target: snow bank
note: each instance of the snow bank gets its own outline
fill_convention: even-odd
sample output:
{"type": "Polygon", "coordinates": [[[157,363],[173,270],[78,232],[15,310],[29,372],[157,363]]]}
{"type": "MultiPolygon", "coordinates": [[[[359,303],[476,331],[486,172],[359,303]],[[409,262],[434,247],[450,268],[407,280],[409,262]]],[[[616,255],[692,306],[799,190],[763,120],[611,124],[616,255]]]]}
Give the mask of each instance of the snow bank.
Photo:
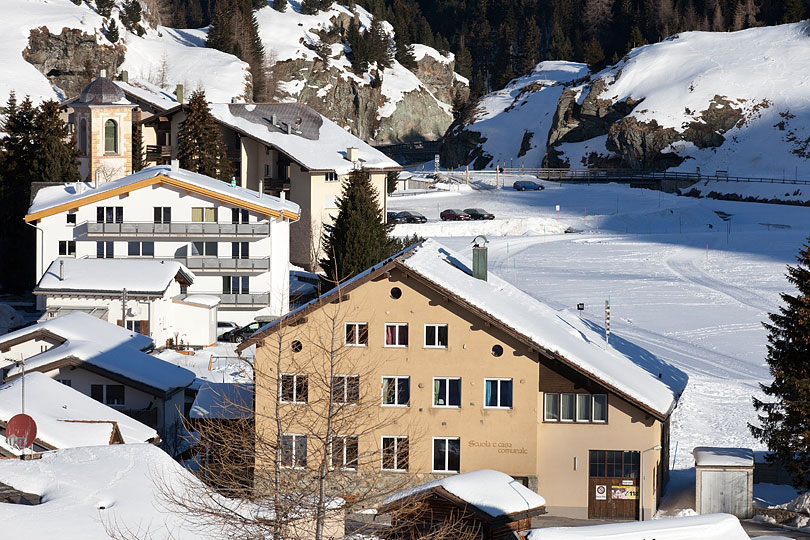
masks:
{"type": "Polygon", "coordinates": [[[467,236],[473,237],[481,234],[489,236],[523,236],[565,233],[568,228],[566,224],[552,218],[536,217],[514,218],[472,221],[430,222],[422,224],[397,224],[392,231],[395,236],[409,236],[415,234],[421,237],[444,237],[467,236]]]}
{"type": "Polygon", "coordinates": [[[416,486],[396,493],[386,498],[383,502],[383,506],[437,487],[440,487],[470,504],[482,510],[491,516],[496,517],[535,509],[545,505],[545,499],[508,475],[494,470],[483,469],[476,471],[451,476],[416,486]]]}
{"type": "Polygon", "coordinates": [[[810,512],[810,492],[806,492],[801,494],[794,499],[784,504],[778,505],[777,508],[781,508],[795,512],[799,512],[806,513],[810,512]]]}
{"type": "Polygon", "coordinates": [[[736,517],[726,514],[709,514],[699,516],[668,518],[659,520],[580,527],[535,529],[528,535],[528,540],[595,540],[599,539],[624,540],[638,540],[651,537],[657,540],[748,540],[749,538],[736,517]]]}
{"type": "Polygon", "coordinates": [[[806,203],[810,201],[810,184],[800,184],[792,183],[788,180],[781,180],[777,179],[772,182],[742,182],[719,180],[705,180],[680,191],[688,193],[694,190],[701,196],[706,197],[713,192],[722,196],[735,195],[742,199],[751,198],[765,201],[773,199],[806,203]]]}

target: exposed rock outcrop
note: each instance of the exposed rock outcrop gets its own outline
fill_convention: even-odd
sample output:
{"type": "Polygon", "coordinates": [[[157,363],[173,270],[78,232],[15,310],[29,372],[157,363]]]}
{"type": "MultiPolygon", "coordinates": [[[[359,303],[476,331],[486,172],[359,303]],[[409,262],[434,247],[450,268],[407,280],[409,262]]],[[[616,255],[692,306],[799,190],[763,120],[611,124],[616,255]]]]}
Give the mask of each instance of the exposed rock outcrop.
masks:
{"type": "Polygon", "coordinates": [[[78,29],[64,28],[60,34],[51,34],[45,26],[30,30],[28,46],[22,51],[23,57],[48,78],[52,85],[60,88],[67,97],[77,95],[98,73],[100,69],[106,69],[109,74],[114,74],[124,59],[125,49],[122,45],[103,45],[98,43],[96,36],[85,33],[78,29]]]}
{"type": "Polygon", "coordinates": [[[661,151],[675,141],[681,138],[680,134],[672,128],[662,128],[655,120],[648,122],[639,122],[635,117],[626,117],[610,126],[606,145],[607,149],[621,156],[623,165],[631,168],[663,170],[670,166],[676,165],[684,160],[678,156],[670,153],[662,154],[661,151]]]}

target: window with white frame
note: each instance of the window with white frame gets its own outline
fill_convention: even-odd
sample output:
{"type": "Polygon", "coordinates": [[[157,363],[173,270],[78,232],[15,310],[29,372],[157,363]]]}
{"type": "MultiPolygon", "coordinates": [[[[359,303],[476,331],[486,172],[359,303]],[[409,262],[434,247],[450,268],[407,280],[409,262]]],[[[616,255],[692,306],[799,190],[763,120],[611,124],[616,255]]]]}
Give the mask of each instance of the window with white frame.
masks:
{"type": "Polygon", "coordinates": [[[59,255],[70,256],[76,256],[76,242],[68,240],[69,241],[59,241],[59,255]]]}
{"type": "Polygon", "coordinates": [[[355,404],[359,403],[359,385],[360,387],[359,375],[337,375],[332,377],[331,389],[332,393],[332,401],[337,404],[355,404]]]}
{"type": "Polygon", "coordinates": [[[500,378],[485,379],[485,407],[490,408],[506,408],[511,409],[513,402],[513,386],[512,379],[500,378]]]}
{"type": "Polygon", "coordinates": [[[382,402],[383,406],[409,406],[410,392],[410,377],[406,376],[387,376],[383,377],[382,402]]]}
{"type": "Polygon", "coordinates": [[[448,328],[447,324],[425,324],[425,347],[430,348],[448,348],[448,328]]]}
{"type": "Polygon", "coordinates": [[[127,243],[128,251],[128,256],[133,257],[154,257],[154,242],[145,242],[131,241],[127,243]]]}
{"type": "Polygon", "coordinates": [[[607,422],[607,394],[548,393],[544,393],[544,422],[580,422],[603,423],[607,422]]]}
{"type": "Polygon", "coordinates": [[[351,322],[345,324],[346,345],[357,346],[368,346],[368,323],[351,322]]]}
{"type": "Polygon", "coordinates": [[[435,437],[433,440],[433,470],[436,472],[458,472],[460,469],[460,439],[451,437],[435,437]]]}
{"type": "Polygon", "coordinates": [[[331,467],[334,469],[357,469],[358,459],[358,437],[353,435],[338,435],[333,438],[331,449],[331,467]]]}
{"type": "Polygon", "coordinates": [[[401,471],[407,471],[409,467],[409,441],[407,436],[382,436],[381,463],[382,470],[401,471]]]}
{"type": "Polygon", "coordinates": [[[286,403],[307,403],[308,399],[308,378],[306,374],[282,374],[280,381],[280,401],[286,403]]]}
{"type": "Polygon", "coordinates": [[[385,347],[408,347],[408,323],[385,323],[385,347]]]}
{"type": "Polygon", "coordinates": [[[461,406],[461,378],[456,378],[442,377],[433,379],[433,407],[450,407],[457,408],[461,406]]]}
{"type": "Polygon", "coordinates": [[[300,434],[284,434],[281,438],[281,446],[280,450],[281,456],[281,466],[293,468],[293,467],[300,468],[306,467],[307,451],[307,439],[306,435],[300,434]]]}

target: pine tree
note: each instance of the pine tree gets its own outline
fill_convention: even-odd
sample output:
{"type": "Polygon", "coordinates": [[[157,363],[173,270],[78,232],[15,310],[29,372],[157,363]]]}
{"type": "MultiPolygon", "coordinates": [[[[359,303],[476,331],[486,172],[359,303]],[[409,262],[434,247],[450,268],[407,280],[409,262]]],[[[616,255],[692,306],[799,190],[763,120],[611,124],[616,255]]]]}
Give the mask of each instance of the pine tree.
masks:
{"type": "Polygon", "coordinates": [[[300,13],[307,15],[313,15],[318,13],[320,6],[320,0],[302,0],[300,4],[300,13]]]}
{"type": "Polygon", "coordinates": [[[573,47],[570,40],[565,34],[559,21],[555,21],[551,30],[551,42],[549,52],[550,59],[555,60],[572,60],[574,55],[573,47]]]}
{"type": "Polygon", "coordinates": [[[763,323],[768,332],[767,360],[770,372],[774,379],[770,385],[760,384],[762,391],[774,401],[753,400],[754,406],[759,413],[760,426],[749,425],[752,434],[767,445],[772,454],[767,457],[769,461],[782,463],[793,478],[793,483],[796,488],[804,490],[810,488],[810,437],[807,430],[810,425],[810,238],[797,255],[798,265],[787,267],[787,280],[798,290],[794,293],[781,293],[783,305],[778,312],[769,315],[770,323],[763,323]]]}
{"type": "Polygon", "coordinates": [[[112,43],[116,43],[119,39],[119,33],[117,25],[115,19],[111,19],[108,25],[107,30],[107,39],[112,43]]]}
{"type": "Polygon", "coordinates": [[[227,159],[226,147],[222,141],[220,131],[209,108],[204,91],[198,90],[193,92],[189,100],[187,116],[181,125],[178,134],[178,157],[182,168],[212,177],[224,180],[231,180],[231,166],[227,159]]]}
{"type": "Polygon", "coordinates": [[[800,21],[805,17],[805,6],[803,0],[784,0],[783,9],[783,13],[781,19],[781,23],[788,23],[800,21]]]}
{"type": "Polygon", "coordinates": [[[206,42],[206,47],[216,49],[233,55],[235,48],[235,41],[233,35],[231,24],[233,17],[233,11],[229,3],[225,0],[221,0],[217,3],[212,15],[207,37],[206,42]]]}
{"type": "Polygon", "coordinates": [[[97,12],[104,18],[109,18],[112,10],[114,6],[114,0],[95,0],[96,8],[97,12]]]}
{"type": "Polygon", "coordinates": [[[455,71],[464,77],[469,79],[472,75],[472,57],[468,48],[464,44],[463,34],[460,39],[459,44],[455,51],[455,62],[454,71],[455,71]]]}
{"type": "Polygon", "coordinates": [[[280,12],[285,12],[287,8],[287,4],[288,4],[287,0],[273,0],[273,9],[280,12]]]}
{"type": "Polygon", "coordinates": [[[75,182],[80,180],[76,159],[78,154],[75,144],[71,139],[68,127],[60,115],[59,106],[57,102],[50,100],[41,104],[38,108],[34,119],[33,130],[37,152],[33,155],[28,163],[31,178],[35,181],[42,182],[75,182]]]}
{"type": "Polygon", "coordinates": [[[128,30],[132,31],[141,20],[142,14],[142,8],[139,0],[128,0],[123,5],[123,10],[120,16],[121,22],[128,30]]]}
{"type": "Polygon", "coordinates": [[[133,172],[137,172],[145,168],[146,164],[144,149],[144,145],[142,125],[133,123],[132,144],[132,168],[133,172]]]}
{"type": "Polygon", "coordinates": [[[603,66],[605,59],[605,53],[597,39],[594,37],[584,46],[583,56],[584,62],[588,64],[592,71],[595,72],[603,66]]]}
{"type": "Polygon", "coordinates": [[[354,170],[343,183],[341,195],[337,203],[338,214],[334,222],[324,226],[325,233],[322,246],[326,257],[320,261],[325,274],[325,284],[328,288],[361,272],[390,255],[392,241],[388,237],[390,226],[384,223],[377,190],[371,183],[369,173],[364,170],[354,170]]]}
{"type": "Polygon", "coordinates": [[[539,28],[533,18],[529,18],[523,29],[518,51],[517,64],[517,71],[519,75],[530,73],[534,68],[538,62],[539,58],[541,41],[541,36],[539,28]]]}

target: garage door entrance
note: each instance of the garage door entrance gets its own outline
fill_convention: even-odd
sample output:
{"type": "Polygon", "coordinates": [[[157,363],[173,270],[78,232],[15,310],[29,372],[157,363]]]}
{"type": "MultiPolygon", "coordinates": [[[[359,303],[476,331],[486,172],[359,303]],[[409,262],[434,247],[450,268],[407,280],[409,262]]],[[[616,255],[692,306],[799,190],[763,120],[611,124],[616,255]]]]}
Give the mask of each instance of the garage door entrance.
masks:
{"type": "Polygon", "coordinates": [[[639,487],[640,455],[639,451],[589,450],[588,518],[637,520],[639,516],[639,487]]]}

